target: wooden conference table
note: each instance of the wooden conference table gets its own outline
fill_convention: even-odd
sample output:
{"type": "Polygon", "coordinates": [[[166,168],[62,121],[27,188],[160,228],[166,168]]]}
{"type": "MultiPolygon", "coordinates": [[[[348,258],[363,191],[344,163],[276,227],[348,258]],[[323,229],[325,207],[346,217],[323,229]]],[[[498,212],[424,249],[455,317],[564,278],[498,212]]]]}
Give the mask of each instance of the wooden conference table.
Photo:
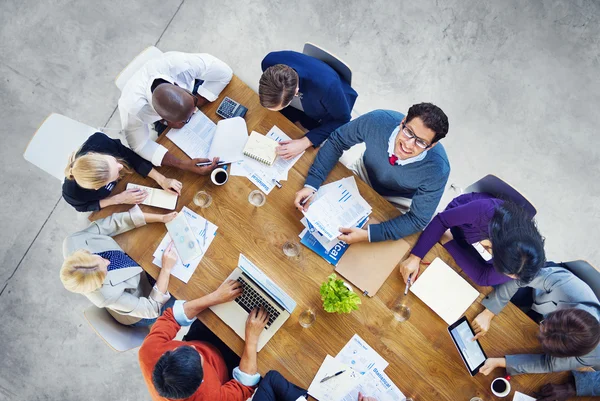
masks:
{"type": "MultiPolygon", "coordinates": [[[[489,378],[482,375],[470,377],[448,333],[446,323],[414,295],[408,295],[412,318],[402,323],[396,322],[390,309],[404,289],[404,284],[395,270],[374,298],[361,296],[362,302],[358,311],[342,315],[323,312],[319,291],[320,286],[334,268],[304,246],[298,258],[290,259],[283,254],[282,245],[289,240],[296,240],[303,227],[299,220],[302,216],[293,205],[296,192],[302,185],[317,152],[311,147],[295,165],[281,189],[274,188],[263,207],[256,208],[247,201],[248,194],[256,188],[246,177],[231,177],[223,187],[214,186],[208,177],[199,176],[167,167],[159,168],[165,176],[178,179],[184,184],[176,209],[187,206],[218,226],[217,235],[188,284],[172,276],[168,290],[177,298],[189,300],[205,295],[218,287],[237,265],[239,254],[243,253],[298,303],[294,313],[258,355],[258,365],[262,375],[274,368],[290,380],[307,389],[327,353],[334,357],[356,332],[390,363],[385,371],[406,396],[418,401],[465,400],[478,396],[486,400],[495,399],[490,390],[491,379],[505,373],[498,368],[489,378]],[[311,328],[305,329],[298,324],[298,315],[307,308],[317,311],[317,320],[311,328]],[[194,194],[201,189],[212,195],[213,203],[209,208],[201,209],[192,202],[194,194]]],[[[495,319],[491,330],[480,342],[489,357],[515,353],[539,352],[539,345],[536,339],[537,325],[511,304],[495,319]]],[[[275,124],[293,138],[302,137],[302,132],[279,113],[269,111],[261,107],[256,93],[235,76],[217,101],[203,107],[202,111],[214,121],[218,121],[215,111],[224,96],[229,96],[249,108],[245,118],[249,130],[265,134],[275,124]]],[[[115,237],[120,246],[148,272],[156,278],[159,270],[152,262],[152,255],[166,232],[164,224],[151,224],[115,237]]],[[[209,310],[205,310],[199,318],[232,349],[240,355],[244,342],[209,310]]],[[[512,379],[512,388],[531,395],[547,382],[563,382],[568,373],[518,376],[512,379]]],[[[400,213],[357,177],[360,192],[373,208],[372,216],[383,222],[400,213]]],[[[446,250],[438,244],[427,254],[426,261],[439,257],[460,272],[446,250]]],[[[339,163],[328,177],[328,183],[353,174],[339,163]]],[[[158,141],[181,159],[188,157],[163,134],[158,141]]],[[[150,186],[157,186],[151,180],[132,175],[118,184],[116,192],[123,190],[127,180],[150,186]]],[[[91,219],[96,219],[131,207],[122,205],[97,212],[91,219]]],[[[465,312],[470,322],[483,308],[477,301],[465,312]]],[[[164,213],[163,209],[141,206],[143,210],[164,213]]],[[[405,239],[413,246],[418,237],[416,233],[405,239]]],[[[476,286],[483,296],[490,288],[476,286]]],[[[365,274],[377,265],[374,259],[372,266],[365,266],[365,274]]]]}

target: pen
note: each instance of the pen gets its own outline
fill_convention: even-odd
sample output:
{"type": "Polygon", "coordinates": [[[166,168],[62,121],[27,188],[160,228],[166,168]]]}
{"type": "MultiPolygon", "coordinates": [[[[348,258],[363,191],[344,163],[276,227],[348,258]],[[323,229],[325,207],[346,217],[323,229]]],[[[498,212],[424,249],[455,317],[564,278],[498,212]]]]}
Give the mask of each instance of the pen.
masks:
{"type": "Polygon", "coordinates": [[[404,293],[404,295],[407,295],[409,288],[409,287],[411,283],[411,278],[409,277],[407,281],[404,293]]]}
{"type": "Polygon", "coordinates": [[[282,188],[282,186],[281,182],[275,179],[271,180],[276,184],[278,188],[282,188]]]}
{"type": "Polygon", "coordinates": [[[314,196],[316,192],[312,192],[310,195],[300,202],[300,205],[303,206],[314,196]]]}
{"type": "Polygon", "coordinates": [[[341,374],[345,372],[345,370],[342,370],[330,376],[328,376],[324,378],[319,382],[322,383],[341,374]]]}
{"type": "MultiPolygon", "coordinates": [[[[208,166],[212,164],[212,160],[211,162],[204,162],[198,163],[195,165],[199,167],[208,166]]],[[[219,161],[218,163],[217,161],[217,166],[220,166],[232,163],[232,162],[219,161]]]]}
{"type": "Polygon", "coordinates": [[[206,218],[205,220],[204,232],[203,237],[203,247],[207,246],[206,245],[206,241],[207,229],[208,220],[206,218]]]}

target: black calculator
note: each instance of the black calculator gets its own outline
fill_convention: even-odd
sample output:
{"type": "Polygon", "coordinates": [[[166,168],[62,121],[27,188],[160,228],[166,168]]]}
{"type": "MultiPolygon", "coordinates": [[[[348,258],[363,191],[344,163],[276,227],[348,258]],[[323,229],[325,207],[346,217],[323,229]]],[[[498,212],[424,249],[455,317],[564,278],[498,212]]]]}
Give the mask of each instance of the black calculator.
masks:
{"type": "Polygon", "coordinates": [[[225,119],[235,117],[244,117],[248,109],[232,99],[226,96],[217,109],[216,114],[220,116],[225,119]]]}

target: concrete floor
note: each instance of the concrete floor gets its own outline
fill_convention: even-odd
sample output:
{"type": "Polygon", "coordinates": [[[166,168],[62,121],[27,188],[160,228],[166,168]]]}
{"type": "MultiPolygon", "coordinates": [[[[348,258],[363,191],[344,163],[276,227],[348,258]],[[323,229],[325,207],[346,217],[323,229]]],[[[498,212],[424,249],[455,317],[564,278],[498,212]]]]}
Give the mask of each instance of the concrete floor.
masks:
{"type": "Polygon", "coordinates": [[[0,6],[0,92],[0,118],[6,126],[0,139],[2,223],[0,234],[0,356],[0,400],[141,400],[149,398],[138,369],[136,351],[116,354],[100,341],[82,318],[87,299],[64,291],[58,277],[62,239],[81,225],[74,211],[60,197],[60,182],[26,162],[21,156],[32,134],[48,114],[55,111],[93,126],[119,126],[113,114],[120,94],[112,80],[141,49],[155,44],[161,49],[211,53],[227,62],[243,80],[256,90],[262,56],[271,50],[292,49],[301,51],[304,42],[314,42],[341,56],[353,69],[353,83],[360,96],[355,107],[362,113],[379,107],[404,111],[415,102],[430,101],[442,107],[450,118],[450,134],[444,142],[452,164],[451,182],[463,188],[487,173],[496,173],[517,187],[538,207],[538,223],[546,239],[548,257],[555,260],[586,259],[600,266],[600,252],[595,240],[600,214],[598,111],[600,103],[600,4],[596,1],[523,1],[483,2],[475,0],[451,1],[306,1],[290,3],[279,1],[154,0],[134,1],[4,0],[0,6]]]}

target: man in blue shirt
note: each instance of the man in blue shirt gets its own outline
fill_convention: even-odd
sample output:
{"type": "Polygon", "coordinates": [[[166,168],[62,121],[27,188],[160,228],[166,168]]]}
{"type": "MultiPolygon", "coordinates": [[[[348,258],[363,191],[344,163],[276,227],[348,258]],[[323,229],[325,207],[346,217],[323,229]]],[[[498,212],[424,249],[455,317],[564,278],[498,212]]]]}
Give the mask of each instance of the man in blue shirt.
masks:
{"type": "Polygon", "coordinates": [[[312,199],[311,194],[317,191],[344,151],[357,144],[364,143],[367,149],[353,168],[354,172],[381,195],[393,203],[405,207],[406,213],[389,221],[369,225],[368,229],[352,228],[339,228],[343,235],[337,238],[350,244],[367,240],[373,242],[398,239],[422,230],[430,220],[442,196],[450,171],[447,155],[439,140],[445,137],[448,131],[448,118],[440,108],[430,103],[420,103],[410,107],[406,116],[398,112],[389,110],[376,110],[366,114],[335,130],[319,152],[308,174],[304,187],[296,193],[295,206],[300,210],[307,210],[312,199]]]}
{"type": "Polygon", "coordinates": [[[290,159],[299,154],[310,146],[318,147],[326,140],[333,131],[351,119],[351,111],[358,95],[351,87],[349,83],[342,79],[336,71],[323,61],[294,51],[280,51],[269,53],[264,59],[261,65],[263,73],[259,82],[259,98],[262,106],[274,111],[279,111],[291,121],[295,123],[306,133],[305,137],[296,140],[281,142],[277,153],[285,159],[290,159]]]}

